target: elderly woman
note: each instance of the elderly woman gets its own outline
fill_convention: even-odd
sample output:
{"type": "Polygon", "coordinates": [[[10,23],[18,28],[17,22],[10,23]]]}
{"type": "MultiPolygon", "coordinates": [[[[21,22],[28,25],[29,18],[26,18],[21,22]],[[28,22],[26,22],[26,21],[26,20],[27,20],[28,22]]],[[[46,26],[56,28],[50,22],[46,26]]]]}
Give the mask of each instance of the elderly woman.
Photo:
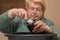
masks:
{"type": "MultiPolygon", "coordinates": [[[[26,20],[30,19],[34,20],[35,18],[36,22],[35,20],[34,25],[35,25],[32,31],[34,33],[39,33],[44,31],[49,33],[54,32],[52,33],[56,33],[56,30],[53,22],[45,18],[44,17],[44,13],[46,8],[44,0],[25,0],[26,10],[22,8],[17,8],[11,9],[7,12],[3,13],[5,14],[0,15],[0,31],[5,33],[16,32],[30,32],[30,31],[27,26],[26,24],[26,20]]],[[[57,40],[57,37],[54,38],[57,40]]]]}

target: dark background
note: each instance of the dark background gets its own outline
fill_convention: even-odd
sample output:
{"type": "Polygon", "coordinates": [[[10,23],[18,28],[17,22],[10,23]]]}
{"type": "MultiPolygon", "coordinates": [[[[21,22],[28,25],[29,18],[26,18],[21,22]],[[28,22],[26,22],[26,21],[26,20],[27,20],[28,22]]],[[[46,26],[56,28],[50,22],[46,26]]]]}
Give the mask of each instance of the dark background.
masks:
{"type": "Polygon", "coordinates": [[[0,0],[0,14],[1,14],[6,11],[13,8],[25,8],[25,1],[23,0],[0,0]]]}

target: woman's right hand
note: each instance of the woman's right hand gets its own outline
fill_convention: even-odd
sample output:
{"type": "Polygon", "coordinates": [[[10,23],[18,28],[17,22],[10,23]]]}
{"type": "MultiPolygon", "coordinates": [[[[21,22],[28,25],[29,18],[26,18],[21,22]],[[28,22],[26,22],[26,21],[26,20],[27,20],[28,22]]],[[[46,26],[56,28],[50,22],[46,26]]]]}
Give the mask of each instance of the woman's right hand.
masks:
{"type": "Polygon", "coordinates": [[[27,11],[25,9],[21,8],[13,8],[15,9],[11,9],[8,11],[8,15],[10,19],[12,19],[16,16],[24,19],[27,19],[27,11]]]}

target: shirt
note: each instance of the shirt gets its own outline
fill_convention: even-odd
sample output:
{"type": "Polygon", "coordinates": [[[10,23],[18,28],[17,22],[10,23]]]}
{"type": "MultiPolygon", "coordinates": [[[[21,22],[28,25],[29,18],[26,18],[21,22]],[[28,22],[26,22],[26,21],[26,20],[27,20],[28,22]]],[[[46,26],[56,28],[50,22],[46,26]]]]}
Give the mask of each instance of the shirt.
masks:
{"type": "MultiPolygon", "coordinates": [[[[27,27],[25,22],[27,22],[23,19],[18,17],[13,18],[15,19],[10,19],[8,16],[8,12],[4,12],[1,16],[0,14],[0,31],[4,33],[17,32],[30,32],[28,28],[27,27]]],[[[51,28],[53,33],[56,33],[56,30],[53,22],[52,21],[45,18],[43,18],[39,19],[51,28]]],[[[57,36],[53,38],[55,39],[53,40],[57,40],[57,36]]]]}

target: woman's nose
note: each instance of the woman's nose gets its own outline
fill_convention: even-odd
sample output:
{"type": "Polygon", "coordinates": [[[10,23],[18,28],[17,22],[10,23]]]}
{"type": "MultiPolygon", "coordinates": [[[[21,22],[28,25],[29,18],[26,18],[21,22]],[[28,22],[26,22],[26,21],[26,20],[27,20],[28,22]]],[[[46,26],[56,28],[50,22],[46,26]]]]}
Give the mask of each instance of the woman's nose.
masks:
{"type": "Polygon", "coordinates": [[[33,12],[35,15],[37,13],[36,9],[34,9],[33,12]]]}

